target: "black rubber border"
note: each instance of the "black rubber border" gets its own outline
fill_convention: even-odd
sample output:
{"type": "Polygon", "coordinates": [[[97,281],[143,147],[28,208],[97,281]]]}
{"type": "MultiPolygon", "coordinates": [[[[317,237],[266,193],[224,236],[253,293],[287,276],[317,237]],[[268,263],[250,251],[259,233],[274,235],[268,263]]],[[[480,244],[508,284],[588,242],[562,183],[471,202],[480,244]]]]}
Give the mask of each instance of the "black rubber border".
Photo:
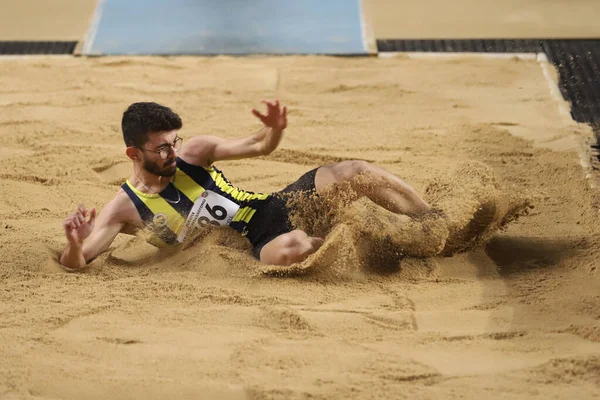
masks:
{"type": "Polygon", "coordinates": [[[563,96],[571,105],[571,116],[575,121],[592,124],[599,144],[600,142],[600,39],[490,39],[430,40],[416,40],[385,39],[377,40],[378,52],[453,52],[498,53],[544,53],[557,69],[559,76],[559,87],[563,96]]]}
{"type": "Polygon", "coordinates": [[[542,40],[530,39],[482,39],[438,40],[409,40],[387,39],[377,40],[377,47],[379,52],[466,52],[489,53],[521,53],[542,52],[542,40]]]}
{"type": "Polygon", "coordinates": [[[78,41],[0,41],[0,55],[17,55],[40,54],[73,54],[78,41]]]}
{"type": "Polygon", "coordinates": [[[548,40],[543,42],[543,48],[548,58],[555,66],[559,74],[559,86],[563,96],[571,105],[571,113],[574,120],[589,123],[596,127],[600,125],[600,40],[592,39],[588,40],[548,40]]]}

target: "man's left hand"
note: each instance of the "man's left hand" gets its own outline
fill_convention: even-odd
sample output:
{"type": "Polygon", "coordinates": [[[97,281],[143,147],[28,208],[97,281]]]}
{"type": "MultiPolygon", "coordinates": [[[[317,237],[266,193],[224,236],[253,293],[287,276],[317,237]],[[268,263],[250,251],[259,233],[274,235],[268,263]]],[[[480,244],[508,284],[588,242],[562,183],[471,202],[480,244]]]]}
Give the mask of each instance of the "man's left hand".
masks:
{"type": "Polygon", "coordinates": [[[262,102],[267,105],[267,111],[266,115],[261,113],[257,110],[253,108],[252,112],[265,126],[277,131],[282,131],[286,128],[287,124],[287,110],[286,106],[280,107],[279,101],[272,102],[267,100],[263,100],[262,102]]]}

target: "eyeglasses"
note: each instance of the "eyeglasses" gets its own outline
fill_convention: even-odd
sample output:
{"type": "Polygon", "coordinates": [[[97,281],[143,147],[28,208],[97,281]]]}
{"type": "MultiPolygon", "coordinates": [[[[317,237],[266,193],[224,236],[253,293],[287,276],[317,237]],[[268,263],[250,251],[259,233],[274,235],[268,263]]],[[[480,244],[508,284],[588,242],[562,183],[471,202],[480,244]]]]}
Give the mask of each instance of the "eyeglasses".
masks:
{"type": "Polygon", "coordinates": [[[159,154],[162,160],[166,160],[171,152],[171,148],[173,148],[176,153],[180,150],[183,140],[183,138],[177,136],[172,144],[167,144],[163,145],[160,149],[156,150],[152,150],[144,148],[140,149],[147,151],[159,154]]]}

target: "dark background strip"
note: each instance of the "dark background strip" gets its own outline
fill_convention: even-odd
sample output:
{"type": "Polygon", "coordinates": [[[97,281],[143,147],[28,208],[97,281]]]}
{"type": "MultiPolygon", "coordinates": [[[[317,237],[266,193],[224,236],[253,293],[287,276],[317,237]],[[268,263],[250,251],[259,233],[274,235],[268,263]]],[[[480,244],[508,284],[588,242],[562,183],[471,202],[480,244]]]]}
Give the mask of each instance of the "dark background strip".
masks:
{"type": "Polygon", "coordinates": [[[541,40],[522,40],[518,39],[512,40],[490,40],[486,39],[468,40],[402,40],[386,39],[384,40],[377,40],[377,44],[379,52],[481,52],[504,53],[515,53],[542,52],[542,47],[541,40]]]}
{"type": "Polygon", "coordinates": [[[77,41],[0,41],[0,55],[16,55],[39,54],[72,54],[77,44],[77,41]]]}

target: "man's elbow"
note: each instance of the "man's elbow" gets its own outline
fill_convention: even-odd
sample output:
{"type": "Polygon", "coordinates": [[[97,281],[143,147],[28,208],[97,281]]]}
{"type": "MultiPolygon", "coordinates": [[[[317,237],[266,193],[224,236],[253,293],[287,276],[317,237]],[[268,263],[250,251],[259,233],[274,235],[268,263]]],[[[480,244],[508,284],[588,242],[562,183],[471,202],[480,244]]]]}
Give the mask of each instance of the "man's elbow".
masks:
{"type": "Polygon", "coordinates": [[[256,154],[259,156],[267,156],[273,152],[274,150],[275,149],[270,149],[263,146],[262,146],[257,149],[256,154]]]}

